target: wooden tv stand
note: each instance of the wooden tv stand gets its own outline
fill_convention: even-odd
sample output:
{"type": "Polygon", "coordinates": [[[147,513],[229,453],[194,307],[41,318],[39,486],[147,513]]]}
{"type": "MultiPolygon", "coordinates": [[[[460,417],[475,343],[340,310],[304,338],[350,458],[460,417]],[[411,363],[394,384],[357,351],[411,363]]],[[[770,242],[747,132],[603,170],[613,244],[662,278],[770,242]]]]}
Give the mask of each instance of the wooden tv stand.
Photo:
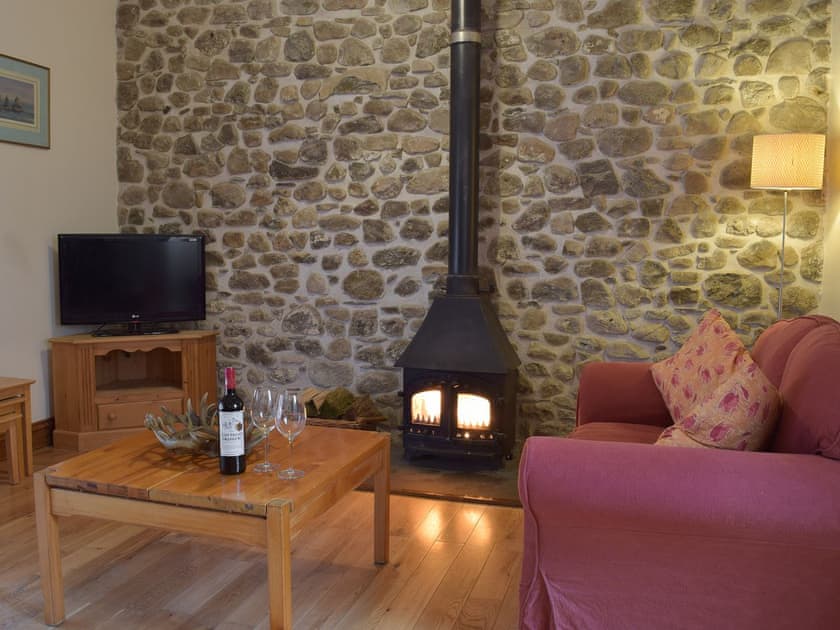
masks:
{"type": "Polygon", "coordinates": [[[50,339],[52,350],[52,384],[55,426],[53,440],[55,448],[75,450],[90,450],[144,429],[144,419],[147,412],[159,413],[162,405],[176,413],[184,412],[188,398],[197,409],[202,395],[206,392],[210,401],[218,399],[216,364],[215,331],[181,331],[174,334],[98,337],[88,334],[74,335],[50,339]]]}

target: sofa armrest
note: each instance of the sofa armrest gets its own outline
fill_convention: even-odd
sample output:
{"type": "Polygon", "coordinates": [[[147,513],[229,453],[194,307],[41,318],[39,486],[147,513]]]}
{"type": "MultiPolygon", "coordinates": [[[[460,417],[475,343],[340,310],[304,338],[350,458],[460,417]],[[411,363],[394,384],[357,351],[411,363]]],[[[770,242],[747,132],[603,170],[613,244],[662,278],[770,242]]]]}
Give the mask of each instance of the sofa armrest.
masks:
{"type": "Polygon", "coordinates": [[[650,363],[612,362],[593,362],[585,365],[580,376],[577,403],[577,426],[592,422],[621,422],[652,425],[666,427],[673,423],[670,414],[653,380],[650,370],[650,363]]]}
{"type": "Polygon", "coordinates": [[[520,590],[521,628],[561,627],[736,628],[840,627],[840,606],[835,601],[840,582],[840,462],[813,455],[743,452],[534,437],[527,439],[520,463],[519,488],[524,514],[524,547],[520,590]]]}

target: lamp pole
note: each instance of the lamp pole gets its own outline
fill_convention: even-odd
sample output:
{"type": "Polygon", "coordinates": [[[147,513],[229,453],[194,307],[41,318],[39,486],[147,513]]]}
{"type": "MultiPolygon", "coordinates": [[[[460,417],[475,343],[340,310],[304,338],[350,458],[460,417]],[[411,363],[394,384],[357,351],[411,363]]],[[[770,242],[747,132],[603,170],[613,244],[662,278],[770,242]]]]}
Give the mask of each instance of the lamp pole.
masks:
{"type": "Polygon", "coordinates": [[[783,192],[784,196],[783,219],[782,224],[780,262],[780,274],[778,284],[778,305],[777,310],[778,314],[777,318],[782,320],[783,304],[784,274],[785,272],[785,249],[786,227],[786,220],[788,209],[788,195],[789,191],[786,188],[783,192]]]}

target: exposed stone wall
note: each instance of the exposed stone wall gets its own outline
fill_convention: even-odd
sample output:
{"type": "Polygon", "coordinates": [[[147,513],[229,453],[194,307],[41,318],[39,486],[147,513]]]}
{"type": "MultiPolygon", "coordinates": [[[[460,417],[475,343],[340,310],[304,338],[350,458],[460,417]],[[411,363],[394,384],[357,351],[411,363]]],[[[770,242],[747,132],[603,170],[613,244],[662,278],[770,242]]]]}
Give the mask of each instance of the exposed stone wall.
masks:
{"type": "MultiPolygon", "coordinates": [[[[522,433],[561,433],[573,419],[578,369],[589,360],[646,360],[671,354],[706,309],[717,306],[748,342],[774,318],[783,196],[748,190],[751,137],[757,132],[824,131],[826,122],[830,3],[783,0],[646,0],[485,2],[483,12],[480,261],[483,274],[497,285],[499,313],[522,359],[519,420],[522,433]]],[[[120,214],[121,229],[183,233],[199,231],[208,236],[209,325],[220,330],[220,364],[241,367],[249,381],[350,388],[373,395],[396,420],[399,414],[400,372],[391,366],[421,322],[433,291],[440,287],[447,260],[449,4],[441,0],[124,0],[117,6],[120,214]]],[[[819,193],[792,194],[788,223],[784,298],[786,315],[805,313],[816,308],[822,267],[822,199],[819,193]]]]}

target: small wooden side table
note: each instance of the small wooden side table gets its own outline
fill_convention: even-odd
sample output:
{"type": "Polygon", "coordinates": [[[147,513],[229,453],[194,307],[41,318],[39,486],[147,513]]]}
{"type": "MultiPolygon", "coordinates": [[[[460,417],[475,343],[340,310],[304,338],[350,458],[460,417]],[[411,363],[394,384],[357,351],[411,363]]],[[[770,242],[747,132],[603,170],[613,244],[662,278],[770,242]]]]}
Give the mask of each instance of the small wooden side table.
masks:
{"type": "Polygon", "coordinates": [[[33,472],[32,424],[30,391],[30,387],[35,380],[6,377],[0,377],[0,425],[5,421],[16,421],[16,430],[6,431],[7,449],[11,456],[13,448],[17,451],[17,457],[9,456],[10,474],[10,480],[14,481],[16,475],[11,469],[17,461],[18,469],[18,476],[31,476],[33,472]],[[17,443],[13,445],[8,443],[9,439],[17,443]]]}

